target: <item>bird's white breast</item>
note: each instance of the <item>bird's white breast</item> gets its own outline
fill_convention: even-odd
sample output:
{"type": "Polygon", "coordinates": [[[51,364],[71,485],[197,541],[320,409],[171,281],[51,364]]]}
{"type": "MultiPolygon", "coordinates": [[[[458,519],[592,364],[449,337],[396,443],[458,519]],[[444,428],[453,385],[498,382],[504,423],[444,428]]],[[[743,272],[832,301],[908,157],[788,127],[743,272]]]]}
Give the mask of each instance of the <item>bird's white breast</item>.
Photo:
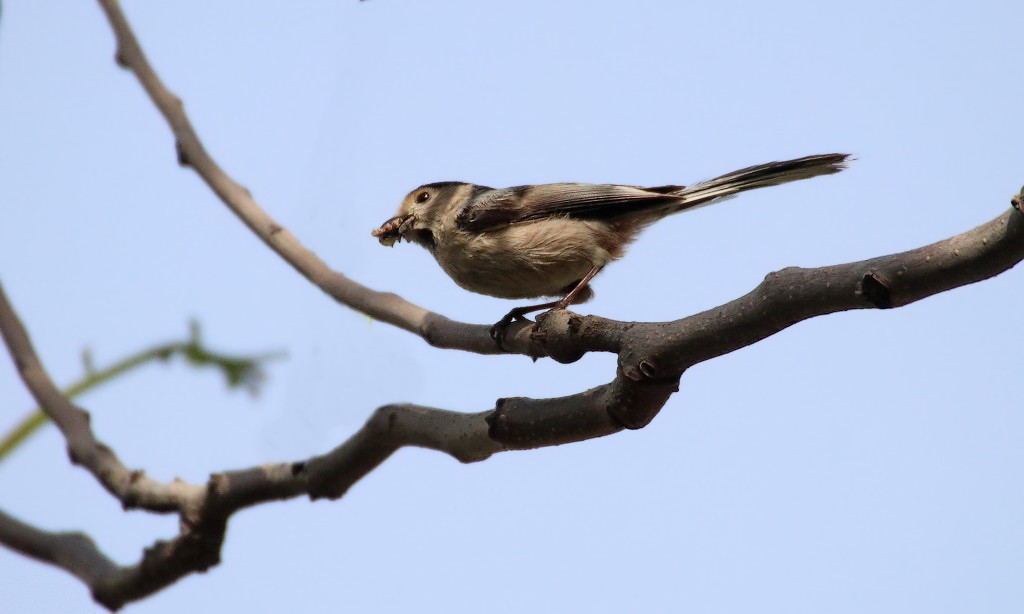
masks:
{"type": "Polygon", "coordinates": [[[562,220],[553,219],[515,224],[499,229],[476,234],[449,231],[437,241],[438,252],[435,256],[448,275],[462,287],[471,291],[501,298],[529,298],[564,295],[567,287],[579,280],[595,265],[603,266],[611,260],[611,256],[594,237],[602,232],[601,223],[567,218],[562,220]]]}

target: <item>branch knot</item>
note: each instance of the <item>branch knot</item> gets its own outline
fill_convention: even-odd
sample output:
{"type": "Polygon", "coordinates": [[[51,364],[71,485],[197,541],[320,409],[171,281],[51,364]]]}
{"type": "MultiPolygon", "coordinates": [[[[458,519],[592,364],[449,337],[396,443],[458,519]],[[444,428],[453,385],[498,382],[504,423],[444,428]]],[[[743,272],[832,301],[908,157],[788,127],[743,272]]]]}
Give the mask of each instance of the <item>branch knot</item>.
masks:
{"type": "Polygon", "coordinates": [[[578,361],[587,351],[577,343],[576,337],[582,322],[582,317],[567,310],[559,309],[547,312],[537,317],[536,322],[530,333],[530,338],[532,342],[542,347],[548,356],[559,363],[566,364],[578,361]]]}
{"type": "Polygon", "coordinates": [[[891,283],[885,274],[879,271],[870,271],[862,278],[860,286],[861,294],[876,307],[880,309],[888,309],[893,307],[891,283]]]}

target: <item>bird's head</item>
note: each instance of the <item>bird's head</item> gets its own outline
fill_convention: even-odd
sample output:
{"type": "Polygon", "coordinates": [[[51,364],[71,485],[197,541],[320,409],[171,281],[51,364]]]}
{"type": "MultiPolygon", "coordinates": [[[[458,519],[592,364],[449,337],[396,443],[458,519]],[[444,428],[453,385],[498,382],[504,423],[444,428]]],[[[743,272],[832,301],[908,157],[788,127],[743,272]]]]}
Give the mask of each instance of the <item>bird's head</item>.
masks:
{"type": "Polygon", "coordinates": [[[472,184],[457,182],[440,182],[420,186],[406,195],[402,202],[396,215],[385,222],[371,233],[382,245],[391,246],[403,239],[420,245],[432,251],[436,244],[435,230],[439,228],[445,215],[460,204],[472,191],[472,184]]]}

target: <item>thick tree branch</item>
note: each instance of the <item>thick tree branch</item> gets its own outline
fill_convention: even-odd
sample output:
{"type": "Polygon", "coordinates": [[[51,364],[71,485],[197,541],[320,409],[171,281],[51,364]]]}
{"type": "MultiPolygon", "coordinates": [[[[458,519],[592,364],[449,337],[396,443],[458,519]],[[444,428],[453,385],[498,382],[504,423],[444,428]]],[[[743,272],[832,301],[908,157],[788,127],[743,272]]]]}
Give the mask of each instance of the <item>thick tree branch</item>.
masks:
{"type": "Polygon", "coordinates": [[[630,351],[636,355],[645,344],[648,359],[669,373],[752,344],[793,324],[816,316],[854,309],[900,307],[943,292],[990,278],[1011,268],[1024,259],[1024,216],[1018,209],[1011,209],[995,219],[966,232],[921,248],[853,263],[811,269],[789,268],[770,275],[751,293],[715,309],[674,322],[664,330],[655,331],[657,325],[645,324],[630,335],[630,351]]]}
{"type": "Polygon", "coordinates": [[[180,534],[168,542],[160,541],[145,550],[141,560],[133,566],[91,565],[89,574],[82,571],[87,560],[104,561],[105,557],[80,538],[54,536],[0,515],[0,543],[68,570],[86,582],[98,602],[113,610],[156,592],[188,574],[205,570],[217,563],[230,516],[243,507],[301,496],[338,498],[400,447],[417,446],[444,452],[463,462],[481,461],[498,451],[555,445],[611,434],[624,428],[609,411],[617,407],[643,406],[657,410],[676,389],[676,382],[635,382],[620,376],[612,383],[577,395],[556,399],[538,400],[519,398],[500,400],[494,410],[468,414],[411,405],[384,406],[373,414],[364,427],[333,451],[303,462],[271,464],[249,469],[213,474],[205,486],[176,481],[167,484],[146,478],[142,472],[129,470],[92,433],[87,414],[60,395],[37,357],[27,333],[0,286],[0,332],[24,382],[48,416],[57,424],[66,438],[73,462],[83,465],[128,508],[141,508],[154,512],[176,512],[181,516],[180,534]]]}
{"type": "MultiPolygon", "coordinates": [[[[593,316],[568,316],[557,314],[542,319],[533,336],[553,359],[569,362],[589,351],[618,352],[621,369],[632,379],[675,377],[694,364],[746,347],[808,318],[848,310],[899,307],[948,290],[981,281],[1010,269],[1024,259],[1024,214],[1016,205],[1001,216],[974,229],[918,249],[857,262],[810,269],[792,267],[767,275],[764,281],[750,293],[713,309],[668,323],[626,323],[593,316]]],[[[529,333],[529,326],[518,324],[517,334],[529,333]]],[[[1019,202],[1020,194],[1012,202],[1019,202]]]]}

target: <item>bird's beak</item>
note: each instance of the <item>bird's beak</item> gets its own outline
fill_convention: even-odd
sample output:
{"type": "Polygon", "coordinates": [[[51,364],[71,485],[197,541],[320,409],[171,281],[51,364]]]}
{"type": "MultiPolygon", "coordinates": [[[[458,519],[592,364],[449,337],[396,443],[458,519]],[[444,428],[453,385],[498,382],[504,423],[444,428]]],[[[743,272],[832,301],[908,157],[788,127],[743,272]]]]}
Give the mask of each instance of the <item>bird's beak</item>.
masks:
{"type": "Polygon", "coordinates": [[[396,216],[386,221],[378,228],[371,232],[372,236],[376,237],[382,245],[390,247],[402,239],[404,233],[412,223],[412,215],[404,215],[402,216],[396,216]]]}

